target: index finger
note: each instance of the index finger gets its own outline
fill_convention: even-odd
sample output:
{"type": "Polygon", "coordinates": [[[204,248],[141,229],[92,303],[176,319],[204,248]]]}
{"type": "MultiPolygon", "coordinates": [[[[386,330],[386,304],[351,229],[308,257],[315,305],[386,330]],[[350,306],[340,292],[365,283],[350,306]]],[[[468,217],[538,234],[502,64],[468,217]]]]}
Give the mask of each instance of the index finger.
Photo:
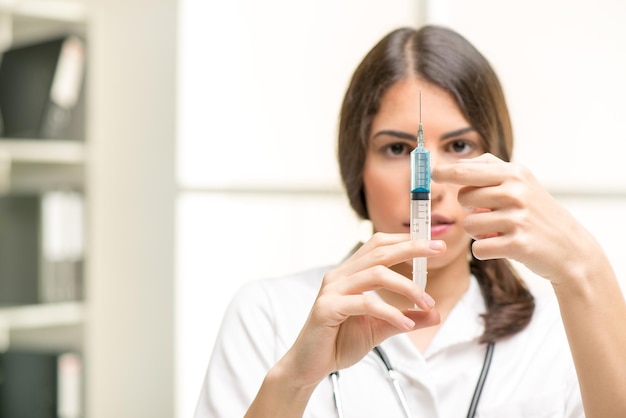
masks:
{"type": "Polygon", "coordinates": [[[501,184],[506,168],[505,162],[490,154],[484,154],[479,157],[471,159],[459,160],[458,162],[450,164],[441,164],[434,167],[431,176],[434,181],[438,183],[448,183],[466,186],[481,187],[493,186],[501,184]]]}
{"type": "Polygon", "coordinates": [[[345,274],[351,274],[378,265],[388,267],[416,257],[426,257],[439,255],[444,252],[446,247],[444,241],[436,240],[405,240],[403,241],[388,243],[378,246],[374,246],[366,250],[364,249],[365,245],[344,263],[339,267],[345,274]]]}

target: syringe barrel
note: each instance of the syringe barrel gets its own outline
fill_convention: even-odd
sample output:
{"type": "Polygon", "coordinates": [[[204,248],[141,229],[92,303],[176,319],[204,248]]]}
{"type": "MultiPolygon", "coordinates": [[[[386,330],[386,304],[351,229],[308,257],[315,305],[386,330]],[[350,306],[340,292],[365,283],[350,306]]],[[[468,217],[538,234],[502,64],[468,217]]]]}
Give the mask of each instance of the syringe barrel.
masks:
{"type": "Polygon", "coordinates": [[[410,231],[411,239],[415,240],[420,239],[430,239],[430,219],[431,203],[429,199],[425,200],[416,200],[412,199],[410,206],[411,213],[410,224],[411,229],[410,231]]]}
{"type": "MultiPolygon", "coordinates": [[[[411,164],[411,203],[410,234],[412,240],[430,240],[431,236],[430,225],[431,210],[430,189],[430,152],[422,146],[418,145],[410,154],[411,164]]],[[[420,288],[425,289],[427,281],[427,258],[423,257],[418,257],[413,259],[413,280],[420,288]]]]}
{"type": "MultiPolygon", "coordinates": [[[[412,240],[430,240],[431,236],[430,221],[430,215],[431,203],[430,199],[424,200],[417,200],[411,199],[410,235],[412,240]]],[[[413,281],[424,291],[427,279],[427,258],[423,257],[418,257],[413,259],[413,281]]],[[[420,193],[418,194],[429,195],[429,193],[420,193]]]]}
{"type": "Polygon", "coordinates": [[[427,282],[427,257],[418,257],[413,259],[413,280],[416,285],[423,290],[425,290],[427,282]]]}
{"type": "MultiPolygon", "coordinates": [[[[430,193],[430,184],[431,180],[430,175],[430,154],[428,150],[422,146],[418,146],[410,153],[411,165],[411,190],[412,194],[419,193],[430,193]]],[[[416,199],[419,196],[412,196],[412,199],[416,199]]]]}

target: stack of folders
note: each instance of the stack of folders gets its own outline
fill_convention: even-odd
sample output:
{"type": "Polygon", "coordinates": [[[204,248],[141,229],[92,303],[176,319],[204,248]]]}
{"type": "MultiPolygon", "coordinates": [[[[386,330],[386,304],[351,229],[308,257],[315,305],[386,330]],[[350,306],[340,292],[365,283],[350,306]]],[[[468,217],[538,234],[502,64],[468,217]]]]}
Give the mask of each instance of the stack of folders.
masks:
{"type": "Polygon", "coordinates": [[[35,195],[2,195],[0,199],[0,306],[32,304],[39,302],[39,288],[38,284],[40,259],[40,198],[35,195]]]}
{"type": "Polygon", "coordinates": [[[83,232],[83,197],[80,193],[71,191],[51,191],[40,195],[9,195],[0,197],[0,306],[19,305],[83,300],[84,241],[83,232]]]}
{"type": "Polygon", "coordinates": [[[71,352],[59,353],[53,352],[15,351],[11,350],[0,354],[0,418],[80,418],[82,414],[82,361],[79,355],[71,352]]]}
{"type": "Polygon", "coordinates": [[[39,292],[41,302],[46,303],[79,300],[83,299],[84,242],[83,229],[84,217],[83,198],[80,193],[69,191],[45,192],[41,199],[41,224],[42,254],[39,292]]]}
{"type": "Polygon", "coordinates": [[[49,139],[84,139],[84,95],[83,90],[86,62],[86,51],[85,42],[77,36],[71,35],[25,45],[17,45],[2,53],[0,64],[0,136],[10,138],[49,139]]]}

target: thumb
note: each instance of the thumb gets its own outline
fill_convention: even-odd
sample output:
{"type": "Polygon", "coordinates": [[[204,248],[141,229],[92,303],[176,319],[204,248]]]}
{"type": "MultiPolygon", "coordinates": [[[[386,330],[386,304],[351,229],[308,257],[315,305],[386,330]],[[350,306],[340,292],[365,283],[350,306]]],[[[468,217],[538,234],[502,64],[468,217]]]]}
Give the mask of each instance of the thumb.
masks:
{"type": "Polygon", "coordinates": [[[404,315],[413,320],[415,324],[412,329],[408,331],[400,329],[386,322],[384,324],[379,330],[380,332],[378,336],[379,340],[375,342],[376,345],[394,335],[415,330],[429,327],[437,325],[442,321],[439,313],[435,308],[428,311],[410,310],[403,311],[404,315]]]}

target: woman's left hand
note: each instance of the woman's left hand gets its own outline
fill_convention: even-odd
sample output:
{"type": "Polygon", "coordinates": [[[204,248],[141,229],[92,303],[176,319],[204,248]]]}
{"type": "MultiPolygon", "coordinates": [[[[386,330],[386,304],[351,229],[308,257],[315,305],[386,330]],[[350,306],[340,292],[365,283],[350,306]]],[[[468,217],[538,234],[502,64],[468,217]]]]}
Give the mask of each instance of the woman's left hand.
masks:
{"type": "Polygon", "coordinates": [[[570,276],[576,268],[580,274],[581,264],[597,251],[601,251],[596,241],[575,218],[556,201],[539,183],[529,170],[517,164],[503,161],[491,154],[484,154],[476,158],[461,160],[455,163],[436,166],[432,173],[433,180],[440,183],[450,183],[462,186],[457,198],[468,214],[464,222],[465,231],[475,239],[472,248],[474,256],[479,259],[509,258],[521,262],[537,274],[550,280],[555,284],[570,276]]]}

